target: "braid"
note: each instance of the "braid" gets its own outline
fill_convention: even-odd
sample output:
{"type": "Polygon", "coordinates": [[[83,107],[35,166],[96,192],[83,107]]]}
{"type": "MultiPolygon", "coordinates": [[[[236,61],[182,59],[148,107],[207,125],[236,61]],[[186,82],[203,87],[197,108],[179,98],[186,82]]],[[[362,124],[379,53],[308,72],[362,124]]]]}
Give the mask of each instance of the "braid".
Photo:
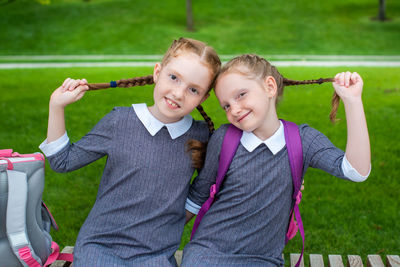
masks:
{"type": "Polygon", "coordinates": [[[154,84],[153,75],[147,75],[149,76],[130,78],[132,79],[122,79],[117,81],[113,81],[109,83],[94,83],[88,84],[89,88],[89,90],[93,90],[106,89],[112,87],[123,87],[128,88],[126,87],[142,86],[150,84],[154,84]]]}
{"type": "Polygon", "coordinates": [[[192,166],[197,169],[201,169],[203,167],[205,159],[207,147],[207,143],[204,143],[194,139],[190,139],[186,144],[186,152],[190,152],[191,156],[192,166]]]}
{"type": "Polygon", "coordinates": [[[338,106],[339,108],[340,99],[339,95],[335,91],[332,97],[332,102],[331,100],[332,106],[332,108],[329,116],[332,123],[335,123],[336,121],[336,117],[338,106]]]}
{"type": "Polygon", "coordinates": [[[283,85],[286,86],[294,85],[309,84],[321,84],[327,82],[332,82],[335,80],[332,78],[322,78],[314,80],[305,80],[301,81],[286,79],[288,78],[283,78],[283,85]]]}
{"type": "Polygon", "coordinates": [[[201,105],[198,105],[197,108],[200,113],[201,114],[208,125],[209,131],[211,135],[214,131],[215,130],[213,121],[211,119],[206,113],[201,105]]]}
{"type": "MultiPolygon", "coordinates": [[[[191,153],[192,165],[193,167],[197,169],[201,169],[203,167],[205,159],[207,147],[207,143],[204,143],[194,139],[192,139],[187,142],[186,147],[186,151],[191,153]]],[[[197,108],[200,113],[201,114],[208,125],[209,131],[211,135],[215,130],[214,125],[214,124],[211,119],[206,113],[201,105],[198,105],[197,108]]]]}
{"type": "MultiPolygon", "coordinates": [[[[334,82],[334,78],[322,78],[315,80],[305,80],[303,81],[291,80],[284,78],[283,79],[283,85],[286,86],[294,85],[307,84],[314,84],[316,83],[321,84],[325,82],[334,82]]],[[[335,92],[333,93],[331,104],[332,106],[331,111],[329,117],[332,123],[336,123],[336,117],[338,106],[339,108],[340,99],[339,95],[335,92]]]]}

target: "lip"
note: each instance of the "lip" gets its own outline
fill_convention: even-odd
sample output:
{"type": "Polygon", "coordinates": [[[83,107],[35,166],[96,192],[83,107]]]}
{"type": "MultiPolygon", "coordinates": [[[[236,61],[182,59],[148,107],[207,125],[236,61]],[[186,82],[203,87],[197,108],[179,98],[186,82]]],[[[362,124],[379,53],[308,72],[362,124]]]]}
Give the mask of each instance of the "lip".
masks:
{"type": "Polygon", "coordinates": [[[171,109],[176,109],[180,108],[180,105],[176,102],[169,98],[165,97],[164,100],[165,98],[165,102],[167,106],[171,109]]]}
{"type": "Polygon", "coordinates": [[[239,123],[251,113],[251,111],[249,111],[249,112],[240,117],[237,121],[238,123],[239,121],[239,123]]]}

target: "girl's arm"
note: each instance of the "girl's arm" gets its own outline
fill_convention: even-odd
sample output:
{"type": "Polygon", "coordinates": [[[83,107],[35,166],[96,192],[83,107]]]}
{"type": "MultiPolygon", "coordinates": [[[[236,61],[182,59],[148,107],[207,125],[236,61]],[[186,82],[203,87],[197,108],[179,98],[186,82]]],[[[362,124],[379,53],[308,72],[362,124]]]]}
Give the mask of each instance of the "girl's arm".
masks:
{"type": "Polygon", "coordinates": [[[345,154],[348,161],[361,175],[365,176],[369,173],[371,164],[370,145],[366,120],[364,112],[362,100],[361,98],[363,86],[363,81],[361,77],[358,73],[343,72],[336,75],[333,85],[337,94],[340,96],[344,104],[347,123],[347,142],[345,154]]]}
{"type": "Polygon", "coordinates": [[[68,78],[64,82],[60,87],[55,90],[51,96],[49,106],[49,115],[48,124],[47,139],[47,143],[54,141],[61,137],[66,131],[65,127],[64,110],[67,105],[77,101],[82,98],[85,93],[88,89],[87,82],[85,79],[80,80],[76,80],[68,78]]]}

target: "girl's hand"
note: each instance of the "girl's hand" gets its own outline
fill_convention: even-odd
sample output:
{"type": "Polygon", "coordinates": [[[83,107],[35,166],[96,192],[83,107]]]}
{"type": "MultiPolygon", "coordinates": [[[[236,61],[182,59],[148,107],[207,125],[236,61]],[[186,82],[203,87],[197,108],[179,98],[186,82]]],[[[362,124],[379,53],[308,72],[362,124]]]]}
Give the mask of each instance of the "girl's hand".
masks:
{"type": "Polygon", "coordinates": [[[362,91],[363,87],[363,81],[360,75],[356,72],[350,73],[352,72],[341,72],[343,73],[338,73],[335,77],[335,82],[333,82],[333,86],[336,92],[344,102],[355,100],[360,100],[361,98],[362,91]]]}
{"type": "Polygon", "coordinates": [[[50,101],[50,106],[60,107],[64,108],[66,106],[81,99],[87,90],[89,89],[87,83],[86,79],[78,80],[67,78],[61,86],[55,90],[51,96],[50,101]]]}

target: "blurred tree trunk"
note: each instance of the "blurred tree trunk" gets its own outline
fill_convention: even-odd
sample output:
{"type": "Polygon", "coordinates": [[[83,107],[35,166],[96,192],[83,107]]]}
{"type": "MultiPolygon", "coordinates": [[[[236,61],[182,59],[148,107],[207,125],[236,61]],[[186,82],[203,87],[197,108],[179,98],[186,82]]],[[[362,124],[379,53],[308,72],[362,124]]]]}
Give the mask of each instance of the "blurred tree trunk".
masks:
{"type": "Polygon", "coordinates": [[[190,0],[186,0],[186,7],[187,23],[187,30],[190,31],[194,31],[193,25],[193,21],[192,6],[192,1],[190,0]]]}
{"type": "Polygon", "coordinates": [[[380,21],[384,21],[386,20],[386,16],[385,12],[386,8],[386,0],[379,0],[379,7],[378,20],[380,21]]]}

